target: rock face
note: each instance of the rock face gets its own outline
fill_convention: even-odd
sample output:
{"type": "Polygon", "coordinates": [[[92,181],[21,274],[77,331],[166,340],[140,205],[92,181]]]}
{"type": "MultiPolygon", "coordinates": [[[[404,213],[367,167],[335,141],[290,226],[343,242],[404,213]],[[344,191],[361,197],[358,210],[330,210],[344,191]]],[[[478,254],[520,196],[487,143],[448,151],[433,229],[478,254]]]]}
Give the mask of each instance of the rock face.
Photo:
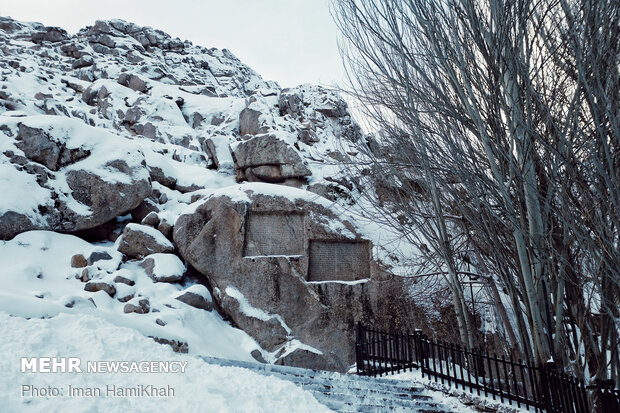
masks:
{"type": "Polygon", "coordinates": [[[280,363],[344,371],[354,362],[353,330],[355,321],[393,322],[408,305],[394,297],[389,307],[382,304],[378,290],[391,283],[394,289],[402,294],[402,287],[395,281],[385,281],[371,257],[371,244],[359,235],[350,223],[340,221],[321,201],[312,202],[316,195],[301,190],[289,189],[297,198],[263,194],[273,185],[263,184],[244,184],[246,197],[213,196],[200,203],[193,213],[180,216],[174,230],[174,240],[183,257],[208,278],[216,291],[216,299],[237,325],[254,337],[264,349],[276,355],[280,363]],[[285,345],[296,340],[310,347],[285,353],[285,345]]]}
{"type": "Polygon", "coordinates": [[[247,107],[240,113],[239,122],[239,131],[241,135],[254,135],[266,132],[268,129],[262,126],[260,117],[262,113],[260,111],[247,107]]]}
{"type": "Polygon", "coordinates": [[[151,191],[143,154],[136,145],[110,133],[87,126],[77,121],[50,116],[38,116],[25,119],[15,118],[4,118],[3,123],[4,133],[0,132],[5,150],[0,152],[3,173],[15,180],[14,184],[23,186],[26,191],[19,199],[4,199],[0,204],[0,239],[9,239],[21,232],[31,229],[43,229],[67,232],[74,232],[99,226],[136,207],[151,191]]]}
{"type": "MultiPolygon", "coordinates": [[[[0,199],[0,239],[7,239],[34,228],[72,233],[97,227],[135,208],[151,191],[149,177],[142,171],[177,171],[169,164],[176,162],[203,168],[211,162],[209,155],[200,149],[205,137],[219,135],[218,153],[222,158],[218,165],[232,170],[232,160],[228,161],[228,143],[232,134],[238,134],[238,118],[246,98],[259,88],[277,89],[275,82],[267,82],[227,50],[210,49],[174,38],[161,31],[118,20],[100,21],[72,36],[62,29],[35,23],[23,23],[0,16],[0,36],[3,46],[0,62],[4,86],[0,94],[0,175],[11,178],[0,182],[0,192],[17,185],[31,196],[16,200],[0,199]],[[156,140],[171,147],[151,152],[147,166],[139,145],[132,142],[136,136],[141,139],[156,140]],[[216,98],[215,105],[204,111],[204,101],[216,98]]],[[[185,192],[203,188],[195,182],[206,182],[207,173],[165,175],[164,184],[185,192]]]]}
{"type": "Polygon", "coordinates": [[[135,91],[144,93],[147,92],[148,88],[145,81],[138,76],[132,74],[122,73],[118,79],[118,83],[131,89],[135,91]]]}
{"type": "Polygon", "coordinates": [[[56,171],[61,167],[79,160],[90,155],[89,151],[85,150],[81,148],[67,149],[64,142],[55,139],[43,130],[38,128],[32,128],[21,123],[18,123],[18,140],[17,147],[22,150],[27,158],[35,162],[43,165],[52,171],[56,171]]]}
{"type": "MultiPolygon", "coordinates": [[[[119,182],[112,183],[106,182],[106,177],[87,170],[78,170],[67,172],[67,183],[72,192],[73,198],[93,211],[91,215],[76,222],[76,227],[71,229],[71,232],[84,229],[93,228],[129,211],[139,204],[150,192],[150,185],[145,176],[139,181],[131,181],[127,183],[119,182]]],[[[125,160],[112,160],[104,165],[114,172],[127,173],[131,169],[125,160]]]]}

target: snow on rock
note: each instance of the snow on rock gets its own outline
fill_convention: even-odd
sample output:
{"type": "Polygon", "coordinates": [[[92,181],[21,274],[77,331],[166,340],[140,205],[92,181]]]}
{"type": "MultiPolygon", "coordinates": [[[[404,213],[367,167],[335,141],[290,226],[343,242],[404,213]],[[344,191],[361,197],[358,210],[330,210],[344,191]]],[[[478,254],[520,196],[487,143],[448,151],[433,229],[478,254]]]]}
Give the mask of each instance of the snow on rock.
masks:
{"type": "Polygon", "coordinates": [[[165,253],[156,253],[146,256],[138,265],[144,268],[147,275],[155,282],[176,282],[181,280],[186,270],[186,267],[180,259],[176,255],[165,253]]]}
{"type": "Polygon", "coordinates": [[[239,310],[246,316],[268,322],[272,319],[275,319],[287,333],[291,333],[291,329],[287,326],[282,317],[276,314],[270,314],[260,309],[255,307],[250,304],[245,296],[237,289],[233,287],[226,287],[225,293],[230,297],[236,300],[239,304],[239,310]]]}
{"type": "Polygon", "coordinates": [[[115,411],[160,412],[181,411],[189,413],[216,412],[327,412],[331,410],[318,403],[312,395],[291,383],[271,376],[260,375],[245,368],[213,365],[195,357],[174,353],[168,346],[162,346],[132,330],[89,315],[64,314],[49,320],[26,320],[0,312],[0,334],[3,338],[0,349],[5,356],[0,359],[0,400],[3,412],[60,412],[115,411]],[[130,372],[102,373],[88,372],[85,367],[87,361],[119,361],[136,362],[151,361],[176,362],[185,369],[181,373],[150,373],[130,372]],[[80,359],[83,373],[20,373],[20,357],[76,357],[80,359]],[[109,385],[117,389],[135,387],[141,385],[162,389],[174,389],[165,393],[163,397],[66,397],[69,387],[99,389],[104,396],[109,385]],[[21,397],[23,383],[38,389],[50,387],[62,389],[64,397],[21,397]]]}
{"type": "MultiPolygon", "coordinates": [[[[118,251],[129,257],[136,258],[141,258],[151,254],[172,252],[175,246],[158,230],[146,225],[131,223],[126,225],[122,235],[118,242],[118,251]]],[[[165,265],[162,261],[162,268],[165,265]]]]}
{"type": "Polygon", "coordinates": [[[295,149],[294,149],[285,142],[274,135],[262,135],[234,144],[231,148],[238,174],[238,181],[247,180],[251,182],[256,181],[263,181],[273,183],[280,183],[292,178],[303,178],[312,174],[311,172],[295,149]]]}
{"type": "Polygon", "coordinates": [[[197,308],[206,310],[207,311],[211,311],[213,308],[213,299],[210,293],[206,287],[202,285],[196,284],[184,290],[182,294],[176,297],[176,300],[180,301],[186,304],[197,308]]]}
{"type": "Polygon", "coordinates": [[[131,313],[144,314],[150,312],[150,305],[149,300],[144,298],[134,297],[127,302],[123,308],[124,313],[131,313]]]}

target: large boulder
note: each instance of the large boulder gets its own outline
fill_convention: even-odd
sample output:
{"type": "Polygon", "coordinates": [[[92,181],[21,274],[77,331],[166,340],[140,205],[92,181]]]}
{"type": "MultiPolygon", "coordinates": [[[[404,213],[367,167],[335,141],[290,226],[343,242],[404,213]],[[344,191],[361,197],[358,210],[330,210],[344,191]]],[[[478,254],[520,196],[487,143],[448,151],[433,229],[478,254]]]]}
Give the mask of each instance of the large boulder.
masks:
{"type": "Polygon", "coordinates": [[[311,172],[297,151],[285,141],[274,135],[260,135],[244,141],[238,142],[230,147],[240,180],[261,181],[272,183],[280,183],[292,178],[304,178],[311,175],[311,172]]]}
{"type": "Polygon", "coordinates": [[[346,102],[333,91],[328,90],[321,86],[306,84],[291,89],[287,88],[281,91],[278,101],[280,116],[289,115],[294,118],[307,117],[311,117],[313,111],[318,112],[329,118],[340,118],[348,115],[346,102]]]}
{"type": "Polygon", "coordinates": [[[321,140],[315,131],[324,129],[326,124],[330,125],[333,134],[348,141],[356,141],[362,137],[362,132],[358,125],[352,121],[347,104],[336,92],[317,85],[304,84],[294,88],[282,89],[278,101],[279,112],[280,116],[288,116],[301,122],[303,126],[298,132],[301,141],[310,145],[321,140]]]}
{"type": "Polygon", "coordinates": [[[407,304],[401,297],[407,295],[398,280],[388,280],[371,258],[371,246],[350,223],[341,220],[329,208],[330,202],[306,191],[261,183],[240,185],[229,192],[217,193],[197,203],[190,213],[182,215],[175,224],[174,239],[178,250],[189,263],[208,278],[220,306],[238,326],[250,334],[267,351],[271,353],[284,364],[344,371],[354,362],[354,322],[361,321],[401,328],[407,304]],[[394,290],[385,298],[388,286],[394,290]]]}
{"type": "Polygon", "coordinates": [[[61,167],[77,161],[90,155],[89,151],[81,148],[70,149],[59,139],[53,137],[43,129],[30,127],[22,123],[18,123],[18,140],[17,145],[24,153],[27,158],[35,162],[43,165],[53,171],[57,171],[61,167]]]}
{"type": "Polygon", "coordinates": [[[125,72],[122,72],[118,79],[118,83],[131,89],[138,92],[146,93],[148,90],[148,86],[144,80],[138,76],[134,74],[130,74],[125,72]]]}
{"type": "Polygon", "coordinates": [[[57,116],[33,116],[16,118],[4,117],[0,143],[0,171],[4,179],[0,179],[0,191],[13,196],[0,198],[0,239],[9,239],[22,232],[32,229],[42,229],[66,232],[74,232],[97,227],[133,209],[151,193],[151,186],[143,154],[138,145],[111,133],[88,126],[78,121],[57,116]]]}

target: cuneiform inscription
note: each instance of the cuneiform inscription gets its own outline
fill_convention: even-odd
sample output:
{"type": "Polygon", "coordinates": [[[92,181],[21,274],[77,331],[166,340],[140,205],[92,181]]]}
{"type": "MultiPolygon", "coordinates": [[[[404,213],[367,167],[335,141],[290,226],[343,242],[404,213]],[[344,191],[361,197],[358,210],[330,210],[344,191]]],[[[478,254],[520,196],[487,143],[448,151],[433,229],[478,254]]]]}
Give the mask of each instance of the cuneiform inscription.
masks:
{"type": "Polygon", "coordinates": [[[308,276],[309,281],[327,281],[334,280],[351,281],[369,277],[369,265],[370,257],[369,246],[367,242],[343,242],[321,241],[310,241],[309,273],[308,276]]]}
{"type": "Polygon", "coordinates": [[[303,214],[258,213],[249,213],[246,229],[245,247],[244,256],[299,255],[303,255],[303,214]]]}

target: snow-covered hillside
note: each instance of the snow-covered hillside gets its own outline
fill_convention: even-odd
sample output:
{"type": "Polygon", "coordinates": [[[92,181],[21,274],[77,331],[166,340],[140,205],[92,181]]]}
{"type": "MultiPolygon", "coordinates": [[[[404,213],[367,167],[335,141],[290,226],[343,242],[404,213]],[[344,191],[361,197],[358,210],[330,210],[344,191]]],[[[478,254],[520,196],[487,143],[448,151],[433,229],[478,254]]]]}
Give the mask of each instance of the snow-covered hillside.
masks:
{"type": "MultiPolygon", "coordinates": [[[[352,143],[363,137],[338,94],[310,84],[283,90],[274,81],[266,81],[227,50],[210,49],[173,38],[160,31],[119,20],[99,21],[72,36],[58,28],[0,18],[0,264],[0,297],[1,325],[11,346],[5,352],[20,354],[95,357],[154,358],[170,351],[245,361],[256,361],[346,371],[353,361],[354,321],[408,327],[408,288],[389,273],[399,271],[394,255],[415,255],[415,248],[377,222],[363,221],[359,181],[342,168],[348,157],[358,155],[352,143]]],[[[316,407],[309,395],[294,391],[277,401],[281,384],[267,380],[259,386],[273,387],[264,394],[283,406],[270,406],[269,411],[299,410],[299,406],[316,407]]],[[[232,374],[191,361],[213,376],[205,391],[220,392],[232,374]]],[[[213,411],[235,410],[226,398],[234,392],[223,391],[213,411]]],[[[257,394],[249,393],[249,405],[265,403],[257,394]]],[[[190,389],[198,385],[183,377],[177,384],[190,389]]],[[[29,409],[44,409],[43,404],[32,403],[29,409]]]]}
{"type": "Polygon", "coordinates": [[[257,346],[252,339],[222,320],[216,312],[208,312],[175,299],[188,290],[212,301],[207,289],[183,277],[186,267],[174,255],[156,257],[155,271],[167,265],[177,277],[173,282],[160,282],[136,259],[127,261],[114,244],[127,221],[141,222],[151,211],[156,213],[139,231],[154,231],[167,242],[176,219],[188,205],[220,188],[235,185],[235,168],[229,146],[241,139],[239,113],[247,107],[258,114],[253,123],[285,142],[300,146],[304,157],[314,156],[319,162],[312,167],[310,182],[322,183],[324,177],[337,176],[337,168],[324,162],[326,147],[333,146],[341,130],[355,130],[339,99],[319,88],[304,85],[292,99],[298,117],[312,116],[312,122],[279,115],[277,104],[282,92],[275,82],[266,82],[227,50],[209,49],[173,39],[162,32],[120,21],[99,22],[71,37],[61,29],[3,19],[0,23],[2,43],[0,98],[0,190],[4,195],[0,203],[0,238],[9,239],[0,246],[4,285],[0,307],[8,313],[25,317],[53,316],[61,312],[90,313],[139,330],[145,335],[181,342],[192,352],[246,360],[257,346]],[[138,304],[139,296],[148,299],[149,313],[123,312],[128,304],[138,304]],[[75,253],[89,258],[86,276],[82,266],[71,265],[75,253]],[[87,293],[82,282],[92,279],[98,283],[87,293]],[[307,95],[309,109],[293,98],[307,95]],[[113,286],[115,293],[99,286],[106,282],[113,286]],[[102,254],[103,259],[90,259],[92,252],[102,254]],[[298,141],[298,134],[309,137],[306,143],[298,141]],[[97,240],[92,245],[82,239],[97,240]]]}
{"type": "MultiPolygon", "coordinates": [[[[380,264],[395,249],[390,231],[376,223],[361,221],[357,180],[342,170],[345,155],[356,156],[352,142],[362,137],[358,126],[351,119],[345,102],[335,93],[309,84],[282,90],[275,82],[266,81],[226,50],[210,49],[172,38],[160,31],[119,20],[99,21],[72,36],[60,28],[0,19],[0,68],[0,193],[0,254],[7,265],[1,276],[6,286],[0,307],[10,314],[26,317],[49,317],[63,312],[91,314],[137,330],[189,353],[297,364],[309,358],[305,365],[345,370],[352,360],[353,320],[391,320],[394,310],[379,299],[388,284],[371,281],[386,277],[380,264]],[[248,228],[247,208],[269,214],[283,211],[308,217],[296,224],[306,226],[306,231],[292,230],[304,252],[259,254],[259,262],[283,255],[284,261],[271,269],[245,268],[247,251],[234,250],[219,264],[200,261],[210,253],[187,244],[214,224],[197,229],[199,205],[212,198],[233,200],[243,209],[241,228],[248,228]],[[349,242],[366,266],[346,271],[354,283],[325,280],[309,282],[308,248],[313,239],[328,242],[327,248],[336,248],[334,242],[349,242]],[[221,281],[230,272],[268,274],[276,279],[243,286],[244,279],[221,281]],[[316,300],[315,310],[305,309],[307,318],[323,321],[313,324],[295,316],[299,311],[294,305],[316,300]],[[277,283],[271,297],[260,297],[263,282],[277,283]],[[274,206],[260,208],[257,196],[271,198],[274,206]],[[301,275],[285,283],[277,271],[301,275]],[[221,315],[251,334],[252,338],[222,320],[221,315]],[[179,229],[175,225],[182,214],[190,217],[179,229]],[[294,296],[281,298],[283,290],[297,291],[294,296]],[[321,337],[335,329],[339,331],[336,336],[321,337]],[[371,301],[364,310],[356,303],[371,301]],[[303,257],[294,263],[287,256],[303,257]],[[372,245],[372,255],[363,252],[372,245]]],[[[216,232],[224,246],[232,236],[225,225],[216,232]]],[[[224,213],[218,220],[233,219],[224,213]]]]}

